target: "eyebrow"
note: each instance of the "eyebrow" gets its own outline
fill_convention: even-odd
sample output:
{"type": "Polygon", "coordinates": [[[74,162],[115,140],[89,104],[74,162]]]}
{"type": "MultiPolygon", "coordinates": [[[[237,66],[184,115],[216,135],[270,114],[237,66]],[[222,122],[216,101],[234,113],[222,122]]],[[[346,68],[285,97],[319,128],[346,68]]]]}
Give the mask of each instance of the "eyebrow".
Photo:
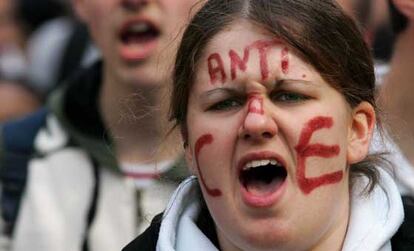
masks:
{"type": "Polygon", "coordinates": [[[284,84],[305,84],[307,85],[314,84],[314,82],[308,80],[300,79],[277,79],[273,87],[274,88],[282,86],[284,84]]]}
{"type": "Polygon", "coordinates": [[[215,95],[224,95],[222,94],[231,95],[240,95],[241,93],[241,92],[240,88],[239,88],[220,87],[205,92],[201,94],[200,94],[199,98],[202,99],[208,98],[215,95]]]}
{"type": "MultiPolygon", "coordinates": [[[[206,91],[200,94],[199,97],[201,99],[205,99],[215,95],[219,95],[238,96],[243,95],[243,89],[239,87],[240,88],[234,87],[220,87],[210,90],[206,91]]],[[[314,83],[311,81],[299,79],[276,79],[271,87],[271,91],[287,84],[301,84],[310,85],[314,83]]]]}

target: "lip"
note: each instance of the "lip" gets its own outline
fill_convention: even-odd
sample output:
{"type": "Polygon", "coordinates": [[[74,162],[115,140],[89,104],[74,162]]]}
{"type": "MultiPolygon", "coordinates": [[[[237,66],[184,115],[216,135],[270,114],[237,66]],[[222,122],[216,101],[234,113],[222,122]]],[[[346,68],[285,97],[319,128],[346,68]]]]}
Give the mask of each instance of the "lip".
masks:
{"type": "MultiPolygon", "coordinates": [[[[281,185],[274,190],[268,193],[263,196],[256,196],[247,191],[245,187],[240,183],[241,191],[241,196],[244,203],[248,206],[256,208],[265,208],[270,207],[277,203],[283,195],[287,185],[287,177],[281,185]]],[[[278,154],[274,152],[270,151],[264,151],[251,153],[245,155],[238,161],[237,168],[237,174],[239,178],[244,166],[249,162],[255,160],[268,159],[272,159],[276,160],[280,163],[286,168],[286,163],[282,157],[278,154]]]]}
{"type": "Polygon", "coordinates": [[[151,40],[145,41],[140,42],[133,45],[126,45],[123,41],[119,41],[119,54],[122,60],[129,62],[141,61],[147,58],[153,54],[158,45],[159,41],[159,37],[161,36],[161,30],[159,25],[149,18],[145,17],[136,18],[130,19],[123,23],[120,28],[118,34],[118,38],[120,39],[122,35],[129,27],[138,23],[145,23],[153,27],[158,30],[160,34],[155,38],[151,40]]]}

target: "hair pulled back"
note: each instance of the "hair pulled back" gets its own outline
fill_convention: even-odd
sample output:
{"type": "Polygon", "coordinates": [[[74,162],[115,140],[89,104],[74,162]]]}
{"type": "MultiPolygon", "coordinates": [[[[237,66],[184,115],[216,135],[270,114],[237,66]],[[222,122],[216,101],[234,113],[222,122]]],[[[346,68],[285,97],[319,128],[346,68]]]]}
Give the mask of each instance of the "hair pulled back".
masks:
{"type": "MultiPolygon", "coordinates": [[[[174,69],[170,119],[175,121],[181,128],[185,141],[187,133],[186,121],[188,101],[200,60],[208,44],[215,36],[233,23],[242,20],[250,21],[286,43],[304,60],[313,66],[324,79],[328,83],[341,93],[342,93],[351,107],[355,107],[363,101],[370,102],[379,117],[375,100],[375,78],[372,57],[359,29],[353,20],[343,12],[334,0],[209,0],[193,18],[185,31],[177,53],[174,69]]],[[[367,176],[370,182],[368,187],[370,191],[378,180],[378,173],[376,165],[384,159],[379,155],[370,155],[364,160],[351,166],[351,176],[367,176]]]]}

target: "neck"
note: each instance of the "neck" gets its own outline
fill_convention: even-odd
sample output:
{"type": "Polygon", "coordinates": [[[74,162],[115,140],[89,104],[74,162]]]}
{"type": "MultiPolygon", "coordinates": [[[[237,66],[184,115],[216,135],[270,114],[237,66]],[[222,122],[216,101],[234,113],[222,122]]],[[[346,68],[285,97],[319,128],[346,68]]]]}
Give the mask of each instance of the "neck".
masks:
{"type": "Polygon", "coordinates": [[[99,105],[103,120],[113,139],[116,153],[119,162],[142,163],[146,163],[164,160],[174,159],[179,155],[180,143],[179,134],[175,131],[168,134],[173,125],[168,120],[168,98],[166,85],[154,87],[142,87],[135,85],[123,83],[110,75],[105,75],[100,95],[99,105]]]}
{"type": "Polygon", "coordinates": [[[319,240],[310,248],[305,249],[307,250],[314,251],[322,251],[327,250],[338,251],[342,250],[342,249],[346,236],[350,218],[351,207],[350,206],[351,196],[352,192],[348,189],[349,183],[349,174],[344,175],[348,178],[342,185],[341,194],[338,195],[338,198],[342,198],[338,202],[337,208],[333,209],[336,211],[335,217],[333,217],[331,222],[328,223],[326,231],[321,235],[319,240]]]}
{"type": "Polygon", "coordinates": [[[322,251],[327,250],[338,251],[342,250],[346,235],[349,221],[349,209],[350,211],[349,207],[347,211],[343,211],[338,217],[338,221],[336,227],[335,227],[328,231],[327,236],[321,240],[320,241],[317,246],[316,246],[310,250],[315,251],[322,251]]]}

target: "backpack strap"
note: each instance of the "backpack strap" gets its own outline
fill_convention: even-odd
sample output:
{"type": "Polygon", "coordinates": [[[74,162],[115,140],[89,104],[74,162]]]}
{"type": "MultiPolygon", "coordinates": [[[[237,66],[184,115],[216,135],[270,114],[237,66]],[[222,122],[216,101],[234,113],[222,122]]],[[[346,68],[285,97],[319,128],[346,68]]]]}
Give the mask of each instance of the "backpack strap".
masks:
{"type": "Polygon", "coordinates": [[[62,83],[78,69],[80,68],[82,61],[84,55],[90,43],[90,39],[88,29],[82,22],[74,21],[74,28],[70,35],[65,47],[62,58],[60,64],[56,83],[55,88],[62,83]]]}
{"type": "Polygon", "coordinates": [[[88,251],[90,250],[89,243],[89,234],[91,226],[95,218],[97,210],[98,201],[100,186],[101,181],[100,177],[99,166],[98,162],[95,159],[91,158],[93,169],[94,183],[92,193],[92,200],[88,211],[87,218],[85,233],[84,235],[82,247],[82,251],[88,251]]]}
{"type": "Polygon", "coordinates": [[[28,163],[33,154],[34,150],[33,142],[40,128],[46,123],[47,109],[43,108],[27,117],[18,120],[7,122],[0,127],[0,135],[2,136],[0,144],[2,147],[0,155],[0,182],[2,185],[0,196],[0,204],[1,214],[4,224],[3,233],[11,237],[19,210],[22,196],[26,185],[27,177],[27,171],[28,163]]]}
{"type": "Polygon", "coordinates": [[[124,251],[155,251],[156,249],[157,242],[163,216],[163,213],[156,215],[153,219],[150,225],[142,234],[137,237],[125,247],[121,250],[124,251]]]}
{"type": "Polygon", "coordinates": [[[393,251],[410,251],[414,250],[414,198],[407,196],[403,196],[402,199],[403,201],[405,218],[397,233],[393,237],[391,241],[393,251]]]}

